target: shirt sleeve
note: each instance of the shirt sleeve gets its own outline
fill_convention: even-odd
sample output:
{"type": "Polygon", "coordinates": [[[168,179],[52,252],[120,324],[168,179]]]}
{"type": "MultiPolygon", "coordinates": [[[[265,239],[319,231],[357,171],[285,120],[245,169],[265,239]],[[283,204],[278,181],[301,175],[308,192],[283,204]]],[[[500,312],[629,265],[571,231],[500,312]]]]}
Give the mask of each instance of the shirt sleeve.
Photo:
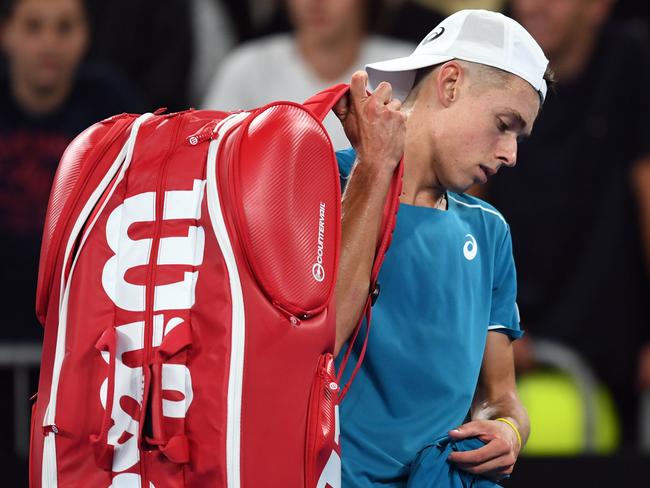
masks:
{"type": "Polygon", "coordinates": [[[339,169],[341,189],[341,192],[343,192],[345,188],[350,174],[356,158],[356,153],[352,147],[347,149],[341,150],[336,152],[336,156],[339,169]]]}
{"type": "Polygon", "coordinates": [[[506,334],[513,340],[521,337],[523,333],[520,328],[520,319],[516,299],[517,288],[516,281],[516,272],[512,250],[511,234],[508,228],[496,253],[492,291],[492,303],[488,330],[506,334]]]}

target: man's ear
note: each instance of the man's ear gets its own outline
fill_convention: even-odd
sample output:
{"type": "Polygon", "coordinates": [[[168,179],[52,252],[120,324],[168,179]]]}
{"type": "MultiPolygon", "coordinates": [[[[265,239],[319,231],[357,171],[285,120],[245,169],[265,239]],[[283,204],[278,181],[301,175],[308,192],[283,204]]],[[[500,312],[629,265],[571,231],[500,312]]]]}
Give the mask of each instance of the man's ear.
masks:
{"type": "Polygon", "coordinates": [[[457,100],[459,93],[460,85],[465,75],[463,68],[457,61],[453,60],[443,64],[437,74],[436,81],[436,88],[439,102],[444,106],[447,107],[457,100]]]}

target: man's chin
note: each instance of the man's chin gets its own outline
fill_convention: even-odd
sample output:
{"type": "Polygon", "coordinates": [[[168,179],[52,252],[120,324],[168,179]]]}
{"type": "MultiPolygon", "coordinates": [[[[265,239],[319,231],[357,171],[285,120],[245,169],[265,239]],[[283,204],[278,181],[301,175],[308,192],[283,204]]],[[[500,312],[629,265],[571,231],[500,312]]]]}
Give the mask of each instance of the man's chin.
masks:
{"type": "Polygon", "coordinates": [[[40,96],[45,97],[60,90],[62,86],[66,86],[68,82],[66,78],[60,76],[54,77],[47,76],[49,77],[41,77],[31,83],[31,87],[32,91],[40,96]]]}

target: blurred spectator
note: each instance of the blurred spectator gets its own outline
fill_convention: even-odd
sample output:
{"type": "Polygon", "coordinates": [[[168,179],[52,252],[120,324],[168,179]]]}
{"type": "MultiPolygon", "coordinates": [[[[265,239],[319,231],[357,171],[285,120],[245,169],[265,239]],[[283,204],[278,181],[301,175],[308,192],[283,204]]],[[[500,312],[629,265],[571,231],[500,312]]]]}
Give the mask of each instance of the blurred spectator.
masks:
{"type": "Polygon", "coordinates": [[[189,98],[190,103],[195,105],[201,102],[214,74],[222,60],[234,46],[238,39],[235,28],[227,11],[219,0],[190,0],[192,20],[193,48],[192,65],[190,77],[189,98]]]}
{"type": "Polygon", "coordinates": [[[0,340],[38,340],[42,335],[35,318],[34,305],[40,239],[50,186],[60,157],[70,141],[86,127],[112,114],[141,109],[126,84],[97,69],[77,69],[87,47],[88,29],[83,0],[3,0],[0,30],[3,51],[6,57],[6,65],[0,74],[0,226],[2,230],[0,278],[3,309],[3,326],[0,330],[0,340]]]}
{"type": "Polygon", "coordinates": [[[90,1],[87,5],[93,35],[89,55],[92,61],[108,64],[117,69],[133,83],[145,101],[147,112],[166,106],[171,112],[189,108],[189,94],[193,49],[191,2],[184,0],[109,0],[104,1],[90,1]]]}
{"type": "MultiPolygon", "coordinates": [[[[250,109],[275,100],[288,100],[301,102],[317,92],[335,83],[349,82],[353,71],[363,68],[364,64],[381,59],[408,55],[414,47],[407,43],[367,34],[367,18],[372,12],[371,0],[287,0],[288,11],[295,29],[293,33],[280,34],[253,41],[239,48],[224,60],[203,104],[204,108],[225,110],[250,109]]],[[[338,120],[331,113],[326,120],[325,125],[337,150],[349,145],[338,120]]]]}
{"type": "Polygon", "coordinates": [[[502,171],[488,187],[487,199],[503,212],[511,226],[519,279],[518,304],[529,339],[516,346],[518,368],[534,365],[529,342],[541,337],[563,342],[581,354],[610,389],[617,401],[623,426],[623,442],[634,443],[637,399],[635,387],[650,387],[650,350],[647,345],[650,338],[650,96],[650,46],[646,33],[638,29],[639,23],[622,25],[608,22],[612,0],[512,0],[512,13],[540,43],[560,81],[557,92],[548,96],[531,138],[520,146],[516,171],[502,171]]]}

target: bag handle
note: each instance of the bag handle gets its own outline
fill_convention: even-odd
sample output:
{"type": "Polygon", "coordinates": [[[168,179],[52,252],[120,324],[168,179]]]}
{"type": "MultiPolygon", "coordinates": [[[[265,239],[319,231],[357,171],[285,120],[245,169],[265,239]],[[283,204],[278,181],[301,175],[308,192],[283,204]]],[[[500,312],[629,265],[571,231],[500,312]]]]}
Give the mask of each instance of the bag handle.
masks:
{"type": "Polygon", "coordinates": [[[307,108],[322,122],[328,114],[330,110],[334,107],[339,100],[349,92],[349,85],[347,84],[341,83],[325,89],[306,100],[302,105],[307,108]]]}
{"type": "MultiPolygon", "coordinates": [[[[380,230],[376,247],[373,265],[371,272],[369,294],[361,316],[354,331],[345,355],[339,367],[337,382],[340,382],[352,349],[357,339],[362,323],[366,318],[367,327],[363,345],[357,362],[348,382],[342,389],[339,398],[339,402],[343,399],[347,392],[363,361],[366,352],[370,329],[371,309],[379,293],[378,275],[386,253],[390,245],[399,207],[399,199],[402,187],[403,168],[403,156],[394,172],[386,199],[380,230]]],[[[321,122],[340,99],[348,94],[350,88],[348,84],[337,84],[326,89],[309,98],[302,104],[309,109],[321,122]]]]}

